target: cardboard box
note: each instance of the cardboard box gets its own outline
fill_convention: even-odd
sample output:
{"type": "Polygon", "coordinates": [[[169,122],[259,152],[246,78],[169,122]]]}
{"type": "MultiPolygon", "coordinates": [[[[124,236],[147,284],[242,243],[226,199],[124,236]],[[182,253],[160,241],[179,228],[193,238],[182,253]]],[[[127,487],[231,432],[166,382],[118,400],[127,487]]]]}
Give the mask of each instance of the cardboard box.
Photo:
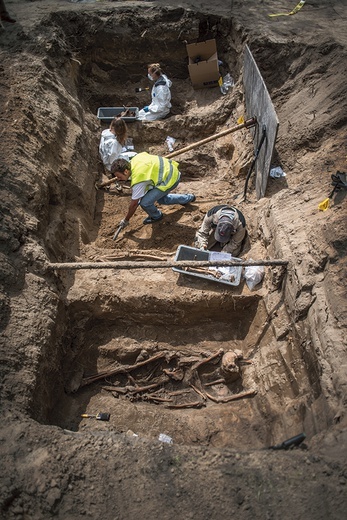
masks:
{"type": "Polygon", "coordinates": [[[216,40],[212,39],[204,42],[195,43],[186,45],[189,60],[188,67],[190,76],[193,86],[195,89],[218,86],[218,82],[220,75],[218,63],[216,40]]]}

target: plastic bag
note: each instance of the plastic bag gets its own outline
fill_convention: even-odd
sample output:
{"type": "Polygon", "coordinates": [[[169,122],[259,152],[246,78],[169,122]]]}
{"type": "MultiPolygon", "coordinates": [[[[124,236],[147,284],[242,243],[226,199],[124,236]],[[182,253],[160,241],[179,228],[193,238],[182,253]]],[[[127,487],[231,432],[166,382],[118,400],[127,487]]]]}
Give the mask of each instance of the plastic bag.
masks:
{"type": "Polygon", "coordinates": [[[172,137],[168,136],[166,138],[166,143],[168,147],[169,152],[172,152],[174,149],[174,145],[176,141],[176,139],[172,137]]]}
{"type": "Polygon", "coordinates": [[[126,150],[133,151],[134,149],[133,139],[131,138],[127,138],[125,141],[125,146],[126,150]]]}
{"type": "Polygon", "coordinates": [[[223,95],[227,94],[230,88],[234,86],[234,81],[229,72],[223,78],[222,84],[220,86],[220,90],[223,95]]]}
{"type": "MultiPolygon", "coordinates": [[[[251,291],[263,280],[265,270],[264,266],[249,266],[245,267],[245,271],[244,276],[246,283],[248,287],[251,291]]],[[[250,261],[252,261],[251,258],[250,261]]]]}
{"type": "MultiPolygon", "coordinates": [[[[234,285],[238,285],[241,277],[242,267],[234,266],[210,266],[209,270],[217,272],[219,275],[219,280],[228,281],[234,285]]],[[[218,252],[212,251],[209,255],[209,261],[213,261],[215,260],[219,261],[226,260],[237,260],[236,258],[232,257],[230,253],[218,252]]]]}
{"type": "Polygon", "coordinates": [[[270,170],[270,177],[275,178],[285,177],[286,175],[286,174],[282,169],[281,167],[275,167],[270,170]]]}

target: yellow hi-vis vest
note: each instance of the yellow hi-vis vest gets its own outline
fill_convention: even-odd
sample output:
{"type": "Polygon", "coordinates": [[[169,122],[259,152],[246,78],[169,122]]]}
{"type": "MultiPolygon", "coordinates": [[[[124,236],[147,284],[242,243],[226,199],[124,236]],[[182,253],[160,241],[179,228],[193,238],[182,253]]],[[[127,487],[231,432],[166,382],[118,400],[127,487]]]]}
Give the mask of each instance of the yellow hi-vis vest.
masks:
{"type": "Polygon", "coordinates": [[[178,162],[170,160],[160,156],[148,154],[147,152],[142,152],[134,156],[131,160],[131,187],[141,182],[150,181],[154,187],[160,190],[165,191],[171,188],[176,183],[179,178],[178,162]]]}

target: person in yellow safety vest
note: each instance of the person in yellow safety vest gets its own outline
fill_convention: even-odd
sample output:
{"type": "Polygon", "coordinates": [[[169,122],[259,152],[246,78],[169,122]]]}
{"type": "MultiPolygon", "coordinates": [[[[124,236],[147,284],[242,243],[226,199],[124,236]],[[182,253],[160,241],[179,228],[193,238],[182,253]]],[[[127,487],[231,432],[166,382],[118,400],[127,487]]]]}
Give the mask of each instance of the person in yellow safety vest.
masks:
{"type": "Polygon", "coordinates": [[[180,173],[177,162],[164,157],[141,152],[132,158],[130,162],[123,159],[117,159],[111,166],[111,172],[119,181],[126,181],[130,179],[132,191],[132,197],[127,214],[124,219],[120,222],[119,227],[124,228],[129,224],[129,220],[134,214],[139,204],[148,215],[143,222],[145,224],[151,224],[164,218],[162,212],[156,207],[155,202],[164,205],[170,205],[174,204],[185,205],[195,201],[195,195],[191,194],[170,194],[177,187],[180,181],[180,173]]]}

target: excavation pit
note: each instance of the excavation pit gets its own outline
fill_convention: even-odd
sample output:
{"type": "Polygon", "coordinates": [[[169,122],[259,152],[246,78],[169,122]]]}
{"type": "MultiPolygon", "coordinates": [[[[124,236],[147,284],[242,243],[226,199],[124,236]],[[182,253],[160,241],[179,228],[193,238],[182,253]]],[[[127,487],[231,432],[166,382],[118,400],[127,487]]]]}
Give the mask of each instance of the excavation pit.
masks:
{"type": "Polygon", "coordinates": [[[345,480],[346,415],[345,280],[343,247],[346,231],[342,193],[331,199],[328,211],[319,212],[317,205],[331,192],[330,174],[345,170],[345,22],[343,2],[306,3],[296,15],[272,19],[269,14],[282,12],[265,2],[185,1],[192,9],[157,7],[168,2],[35,2],[12,0],[7,7],[18,22],[1,27],[2,158],[0,162],[2,211],[1,286],[2,499],[0,506],[3,517],[60,518],[102,517],[106,520],[145,518],[251,518],[344,518],[346,513],[345,480]],[[111,239],[128,205],[128,198],[94,189],[102,171],[97,152],[102,125],[96,116],[98,107],[147,105],[147,91],[136,93],[136,87],[147,87],[146,64],[159,60],[173,82],[172,115],[154,125],[129,124],[136,151],[167,154],[166,136],[174,137],[178,149],[233,125],[244,113],[242,56],[245,44],[251,49],[273,100],[280,123],[274,167],[281,166],[287,178],[269,179],[265,199],[257,201],[251,177],[247,203],[240,207],[247,220],[251,248],[247,258],[258,259],[276,258],[290,261],[285,275],[266,268],[263,286],[251,293],[243,283],[237,289],[179,275],[171,270],[117,269],[57,273],[46,267],[51,263],[115,261],[141,255],[172,258],[179,244],[191,245],[204,215],[215,203],[238,203],[255,148],[246,130],[179,157],[183,181],[177,189],[197,195],[191,208],[162,208],[165,217],[155,226],[143,226],[141,210],[116,242],[111,239]],[[201,408],[171,409],[160,398],[179,386],[183,397],[205,401],[191,385],[187,389],[179,379],[148,390],[158,401],[140,400],[134,391],[116,396],[101,386],[135,387],[125,370],[139,385],[180,364],[186,378],[199,390],[191,376],[193,364],[219,353],[219,348],[241,350],[246,361],[241,381],[207,386],[211,374],[221,368],[219,357],[197,368],[205,392],[215,397],[254,388],[258,393],[231,402],[216,402],[208,398],[201,408]],[[216,88],[194,91],[187,73],[186,42],[215,38],[219,56],[236,82],[225,97],[216,88]],[[288,451],[262,450],[305,431],[307,448],[288,451]],[[102,370],[120,366],[124,371],[82,387],[82,381],[102,370]],[[160,356],[156,373],[152,362],[132,370],[145,351],[160,356]],[[81,418],[84,413],[111,413],[109,422],[81,418]],[[166,446],[158,441],[160,434],[170,435],[174,445],[166,446]]]}
{"type": "MultiPolygon", "coordinates": [[[[242,449],[264,447],[304,430],[308,435],[318,428],[308,402],[317,398],[317,385],[310,386],[316,375],[311,356],[300,351],[300,342],[290,336],[287,316],[279,330],[273,330],[261,296],[248,294],[244,284],[226,289],[208,280],[187,281],[170,270],[159,273],[129,269],[129,272],[68,274],[58,281],[65,312],[59,317],[58,335],[42,357],[32,407],[32,416],[41,422],[74,431],[103,430],[123,433],[129,430],[140,436],[156,439],[160,433],[168,434],[178,443],[242,449]],[[221,359],[217,358],[195,370],[194,365],[220,352],[240,351],[245,361],[240,364],[242,375],[237,381],[212,385],[212,375],[221,380],[221,359]],[[80,418],[83,413],[94,415],[99,412],[111,413],[110,421],[105,422],[80,418]],[[156,363],[133,368],[140,356],[159,357],[156,363]],[[88,378],[105,370],[107,377],[85,385],[88,378]],[[160,387],[139,392],[136,388],[158,383],[160,387]],[[113,366],[121,369],[114,378],[107,375],[113,366]],[[173,379],[172,371],[183,371],[181,381],[173,379]],[[57,364],[50,367],[52,355],[57,364]],[[237,400],[228,399],[241,394],[237,400]]],[[[188,207],[164,206],[164,218],[154,226],[143,226],[144,213],[139,209],[116,241],[112,238],[129,205],[129,192],[115,193],[94,190],[102,175],[103,168],[97,151],[101,131],[108,125],[96,117],[98,107],[140,107],[148,102],[148,92],[135,92],[148,86],[147,64],[158,59],[151,51],[159,36],[163,39],[160,58],[164,70],[173,81],[171,114],[166,119],[149,124],[133,121],[128,129],[136,151],[164,155],[168,153],[166,137],[173,136],[176,150],[235,125],[238,116],[244,113],[241,84],[238,80],[244,56],[233,48],[238,36],[226,19],[202,15],[180,9],[137,9],[136,19],[132,9],[120,8],[116,16],[109,14],[106,23],[101,12],[93,15],[56,13],[50,21],[56,29],[49,43],[48,67],[41,75],[42,84],[48,86],[53,78],[60,88],[54,91],[56,137],[51,141],[37,144],[41,160],[46,160],[45,181],[39,201],[43,239],[50,261],[82,260],[103,262],[133,255],[171,258],[180,244],[192,245],[196,231],[207,211],[216,204],[234,204],[253,156],[253,141],[247,128],[232,138],[230,134],[178,157],[182,176],[178,191],[198,194],[196,201],[188,207]],[[194,90],[189,77],[186,42],[212,38],[217,42],[218,56],[235,79],[235,87],[224,97],[217,87],[194,90]],[[65,153],[66,130],[71,138],[73,151],[56,175],[56,165],[65,153]],[[155,23],[155,35],[143,28],[155,23]],[[142,38],[133,38],[136,30],[142,38]]],[[[257,210],[244,206],[253,253],[260,259],[269,256],[264,242],[258,238],[257,210]]],[[[42,105],[49,100],[38,100],[40,116],[42,105]]]]}
{"type": "MultiPolygon", "coordinates": [[[[178,444],[194,444],[217,447],[230,447],[241,450],[265,447],[290,436],[289,431],[301,432],[310,421],[305,422],[305,404],[307,397],[303,388],[309,393],[309,378],[304,360],[294,346],[276,339],[268,323],[263,300],[256,295],[247,297],[223,298],[223,304],[217,296],[202,299],[197,292],[194,304],[181,300],[169,305],[154,299],[141,297],[137,309],[130,309],[128,300],[118,301],[114,309],[108,301],[107,319],[97,310],[97,317],[84,318],[83,328],[72,315],[73,343],[65,351],[61,369],[64,375],[64,385],[58,392],[59,384],[51,381],[50,386],[55,393],[51,395],[52,405],[48,415],[48,422],[73,431],[131,432],[146,439],[156,440],[161,433],[168,435],[178,444]],[[82,413],[94,415],[100,412],[111,414],[107,422],[81,418],[82,413]],[[120,316],[115,320],[108,319],[111,314],[120,316]]],[[[89,314],[90,304],[86,303],[85,313],[89,314]]],[[[73,307],[80,307],[82,302],[74,302],[73,307]]]]}

